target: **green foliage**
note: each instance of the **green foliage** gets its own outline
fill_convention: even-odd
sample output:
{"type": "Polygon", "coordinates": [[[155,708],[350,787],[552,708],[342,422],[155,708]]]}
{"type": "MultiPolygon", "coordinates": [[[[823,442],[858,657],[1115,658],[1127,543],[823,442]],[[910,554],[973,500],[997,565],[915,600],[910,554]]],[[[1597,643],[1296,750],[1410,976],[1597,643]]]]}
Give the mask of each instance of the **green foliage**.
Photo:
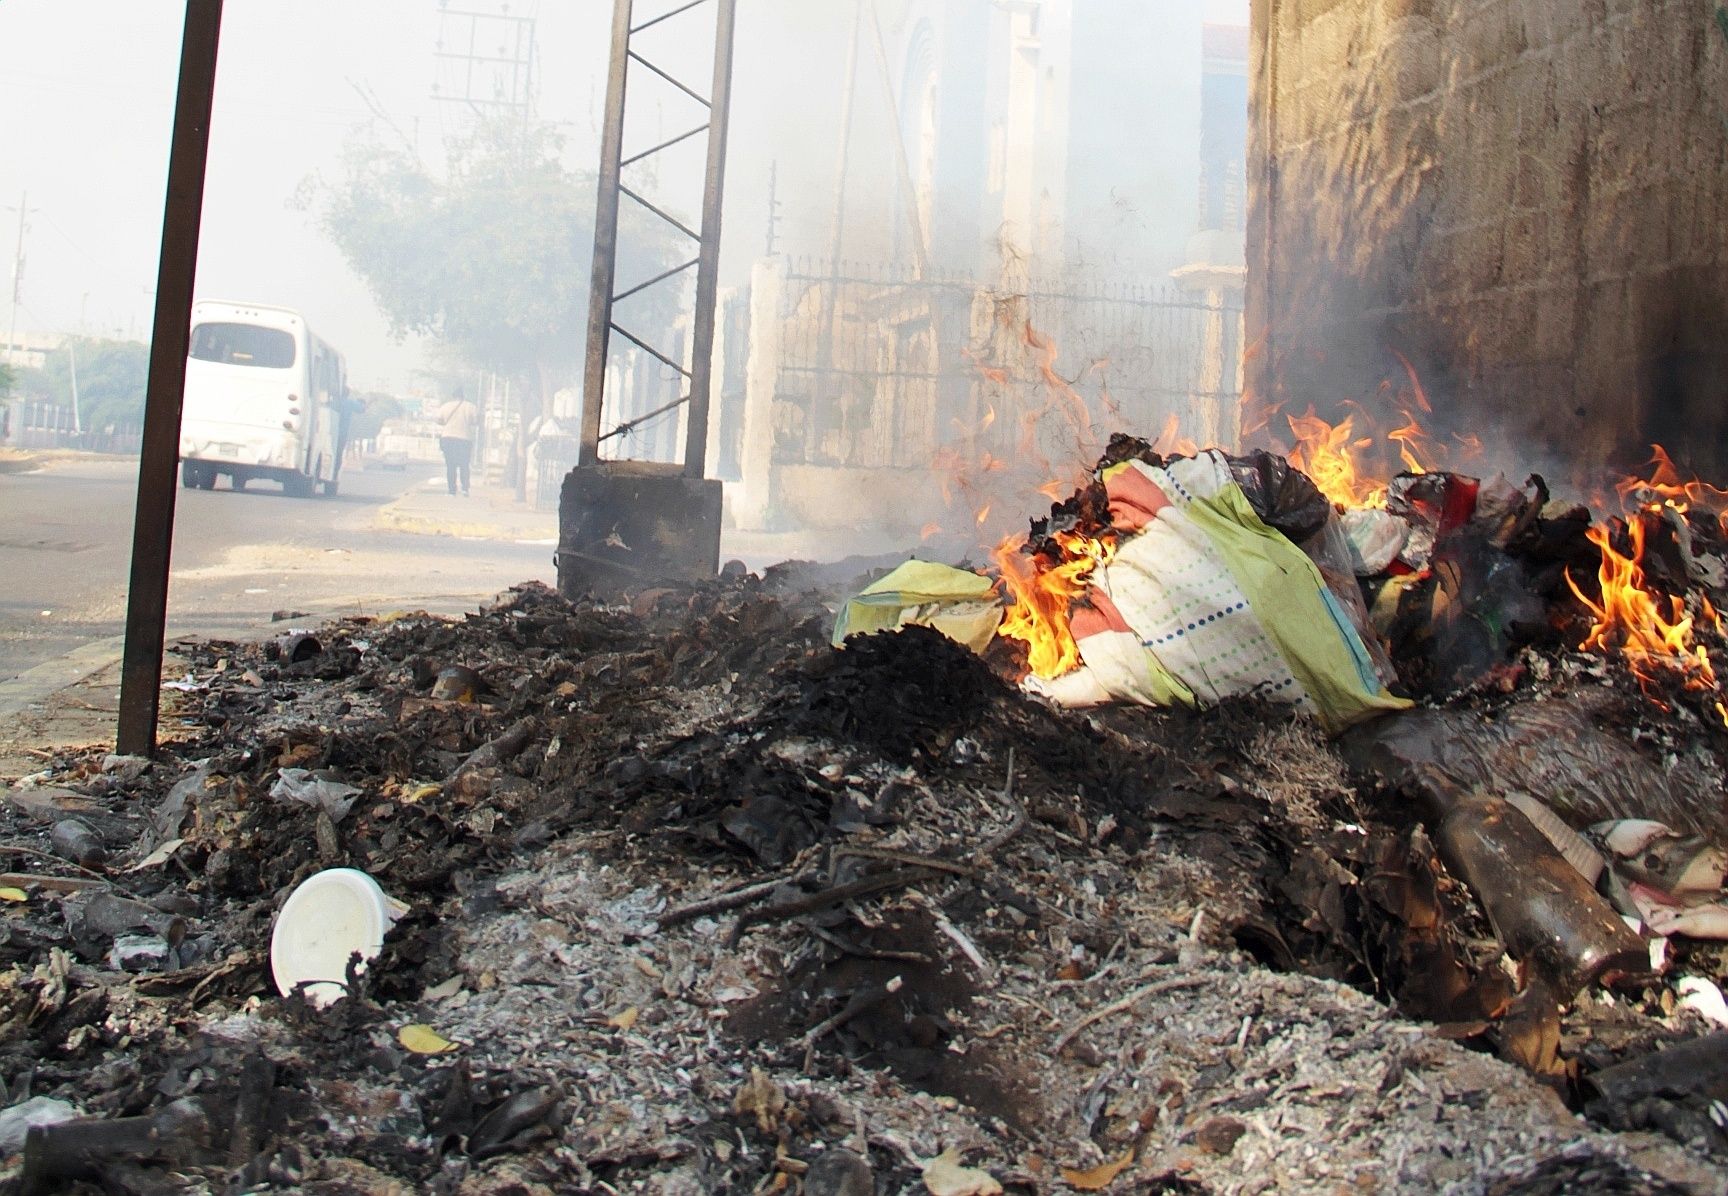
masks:
{"type": "MultiPolygon", "coordinates": [[[[548,127],[501,121],[481,123],[467,139],[448,145],[445,176],[437,178],[407,145],[384,142],[369,132],[350,143],[338,181],[305,184],[299,200],[368,286],[397,336],[420,332],[440,339],[474,367],[529,378],[548,391],[575,376],[585,340],[595,190],[594,177],[563,165],[559,137],[548,127]]],[[[644,277],[665,269],[667,241],[663,236],[635,261],[620,264],[620,277],[644,277]]]]}
{"type": "Polygon", "coordinates": [[[143,423],[148,371],[149,347],[146,343],[92,338],[70,338],[48,356],[40,370],[21,371],[21,388],[34,396],[69,408],[73,402],[73,372],[75,364],[80,417],[83,428],[98,431],[110,425],[143,423]]]}
{"type": "Polygon", "coordinates": [[[351,421],[349,435],[352,440],[371,440],[379,435],[385,422],[402,415],[405,409],[399,400],[393,396],[378,392],[354,392],[351,397],[363,404],[363,408],[354,414],[351,421]]]}
{"type": "Polygon", "coordinates": [[[0,395],[10,394],[16,380],[14,372],[11,367],[4,363],[0,363],[0,395]]]}

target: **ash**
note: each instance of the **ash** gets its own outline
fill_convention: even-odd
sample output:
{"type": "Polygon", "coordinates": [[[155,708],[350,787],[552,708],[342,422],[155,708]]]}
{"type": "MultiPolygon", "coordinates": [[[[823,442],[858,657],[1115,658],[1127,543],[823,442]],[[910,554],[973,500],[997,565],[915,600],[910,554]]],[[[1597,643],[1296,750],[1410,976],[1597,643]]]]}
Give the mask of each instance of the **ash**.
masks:
{"type": "MultiPolygon", "coordinates": [[[[1332,746],[1287,709],[1242,702],[1207,711],[1056,711],[1023,697],[965,649],[918,627],[830,649],[822,597],[771,571],[767,578],[646,591],[629,608],[569,602],[527,586],[465,620],[347,621],[316,629],[321,651],[293,664],[254,644],[187,647],[171,745],[153,765],[70,753],[15,788],[4,813],[21,901],[9,901],[0,982],[6,1104],[44,1097],[89,1120],[91,1153],[60,1175],[93,1191],[514,1192],[992,1192],[1099,1190],[1146,1192],[1719,1192],[1728,1181],[1719,1140],[1613,1130],[1580,1117],[1575,1074],[1701,1031],[1665,986],[1585,994],[1556,1028],[1571,1071],[1513,1066],[1493,1020],[1440,1008],[1408,946],[1418,928],[1477,994],[1507,967],[1466,892],[1441,873],[1397,797],[1353,781],[1332,746]],[[267,955],[273,916],[296,882],[336,865],[364,869],[411,909],[347,998],[325,1011],[275,993],[267,955]],[[98,896],[139,902],[180,924],[158,966],[123,971],[91,902],[98,896]],[[308,769],[362,790],[346,814],[270,795],[282,768],[308,769]],[[51,831],[71,816],[98,834],[109,858],[77,869],[53,858],[51,831]],[[477,673],[472,701],[431,698],[438,673],[456,665],[477,673]],[[403,1026],[429,1026],[454,1049],[423,1055],[401,1045],[403,1026]],[[101,1131],[154,1118],[149,1144],[119,1149],[101,1131]],[[838,1150],[861,1156],[873,1178],[835,1166],[838,1150]]],[[[1653,762],[1698,757],[1693,730],[1674,731],[1630,683],[1585,676],[1583,659],[1548,655],[1539,671],[1559,689],[1591,684],[1653,762]]],[[[7,1182],[29,1188],[28,1150],[7,1162],[7,1182]]],[[[1720,956],[1698,947],[1691,971],[1720,975],[1720,956]]],[[[1504,694],[1463,699],[1489,712],[1504,694]]]]}

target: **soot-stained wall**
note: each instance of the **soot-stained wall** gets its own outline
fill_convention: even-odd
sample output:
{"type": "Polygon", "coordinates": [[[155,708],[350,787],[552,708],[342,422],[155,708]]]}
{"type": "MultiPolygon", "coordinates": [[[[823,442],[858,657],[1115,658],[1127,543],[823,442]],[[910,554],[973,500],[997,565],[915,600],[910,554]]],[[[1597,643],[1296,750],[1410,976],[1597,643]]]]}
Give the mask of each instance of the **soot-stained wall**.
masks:
{"type": "Polygon", "coordinates": [[[1427,387],[1443,431],[1469,430],[1493,446],[1578,469],[1637,462],[1657,440],[1702,471],[1728,472],[1728,20],[1715,0],[1255,0],[1250,135],[1249,304],[1250,385],[1258,403],[1337,410],[1344,399],[1367,401],[1403,368],[1391,351],[1406,355],[1427,387]]]}

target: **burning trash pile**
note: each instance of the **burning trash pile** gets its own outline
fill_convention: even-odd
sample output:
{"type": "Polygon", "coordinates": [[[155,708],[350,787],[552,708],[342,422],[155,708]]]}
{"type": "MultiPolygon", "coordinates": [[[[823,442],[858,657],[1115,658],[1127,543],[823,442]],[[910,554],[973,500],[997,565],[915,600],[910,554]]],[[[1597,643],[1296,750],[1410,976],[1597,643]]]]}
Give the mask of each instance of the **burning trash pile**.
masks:
{"type": "Polygon", "coordinates": [[[416,615],[344,620],[265,644],[183,644],[163,752],[155,761],[67,752],[5,790],[0,1148],[15,1189],[678,1193],[1325,1192],[1721,1191],[1728,1178],[1720,836],[1722,726],[1710,669],[1722,534],[1709,501],[1642,496],[1607,533],[1543,492],[1436,473],[1393,480],[1381,505],[1343,511],[1303,472],[1275,455],[1159,454],[1129,439],[990,576],[922,561],[879,573],[800,566],[574,604],[531,584],[461,621],[416,615]],[[1666,630],[1635,640],[1621,583],[1645,594],[1666,630]]]}

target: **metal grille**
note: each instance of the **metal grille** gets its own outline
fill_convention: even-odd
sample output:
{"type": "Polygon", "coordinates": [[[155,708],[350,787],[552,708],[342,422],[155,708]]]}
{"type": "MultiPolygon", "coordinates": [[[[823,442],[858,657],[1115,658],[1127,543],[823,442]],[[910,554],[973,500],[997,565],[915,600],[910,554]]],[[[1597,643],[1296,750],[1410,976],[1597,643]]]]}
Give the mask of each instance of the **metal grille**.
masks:
{"type": "Polygon", "coordinates": [[[798,261],[788,272],[782,315],[780,373],[776,389],[775,458],[779,463],[912,468],[927,466],[942,445],[961,438],[1003,454],[1012,453],[1044,409],[1059,411],[1070,426],[1084,419],[1100,437],[1119,429],[1154,437],[1173,417],[1185,436],[1200,441],[1227,439],[1238,399],[1239,301],[1217,309],[1171,286],[1036,289],[1009,296],[958,278],[917,278],[892,270],[844,264],[836,269],[798,261]]]}
{"type": "Polygon", "coordinates": [[[141,424],[129,421],[111,422],[98,427],[79,428],[69,408],[51,403],[25,402],[12,406],[12,443],[17,447],[27,449],[70,449],[83,451],[134,455],[139,451],[141,440],[141,424]]]}

